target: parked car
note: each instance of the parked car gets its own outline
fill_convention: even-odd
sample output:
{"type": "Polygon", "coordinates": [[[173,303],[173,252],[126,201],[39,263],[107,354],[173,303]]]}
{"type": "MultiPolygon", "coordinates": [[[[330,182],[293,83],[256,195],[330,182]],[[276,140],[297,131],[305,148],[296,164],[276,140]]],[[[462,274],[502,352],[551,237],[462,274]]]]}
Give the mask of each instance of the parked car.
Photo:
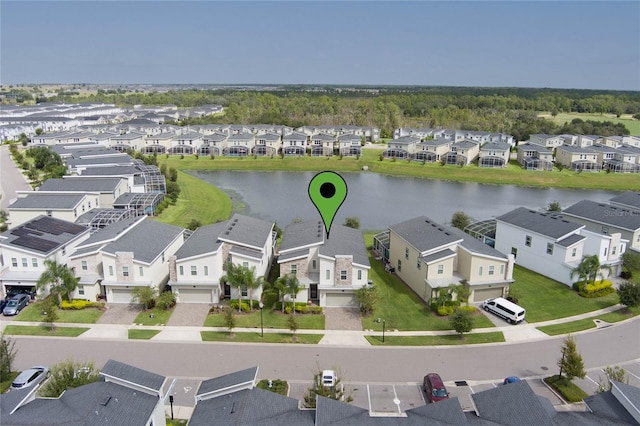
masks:
{"type": "Polygon", "coordinates": [[[424,390],[430,403],[441,401],[449,398],[449,392],[447,391],[441,378],[437,373],[430,373],[424,376],[423,384],[424,390]]]}
{"type": "Polygon", "coordinates": [[[2,312],[4,316],[16,315],[25,307],[29,304],[29,296],[25,294],[20,294],[11,298],[7,303],[2,312]]]}
{"type": "Polygon", "coordinates": [[[35,366],[31,368],[23,371],[22,371],[11,384],[11,389],[22,389],[37,385],[41,383],[50,376],[50,372],[48,367],[42,366],[35,366]]]}
{"type": "Polygon", "coordinates": [[[503,382],[504,385],[512,383],[520,382],[521,380],[519,377],[515,376],[509,376],[505,378],[503,382]]]}
{"type": "Polygon", "coordinates": [[[337,380],[337,375],[335,371],[331,370],[323,370],[322,372],[322,376],[321,380],[324,387],[327,387],[333,389],[333,388],[336,384],[337,380]]]}

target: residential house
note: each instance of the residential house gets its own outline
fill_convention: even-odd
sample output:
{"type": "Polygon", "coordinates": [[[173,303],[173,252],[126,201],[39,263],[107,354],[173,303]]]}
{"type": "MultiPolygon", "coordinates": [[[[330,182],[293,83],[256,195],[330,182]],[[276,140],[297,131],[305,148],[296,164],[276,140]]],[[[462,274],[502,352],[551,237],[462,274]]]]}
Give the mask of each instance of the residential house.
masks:
{"type": "Polygon", "coordinates": [[[115,155],[103,157],[79,158],[68,158],[65,160],[69,174],[81,174],[83,170],[94,167],[121,166],[133,165],[135,163],[132,157],[126,154],[122,154],[118,155],[115,155]]]}
{"type": "Polygon", "coordinates": [[[107,208],[113,207],[114,201],[121,195],[128,192],[127,179],[119,177],[96,177],[69,176],[61,178],[55,178],[47,179],[37,191],[41,193],[49,193],[57,195],[63,195],[60,193],[71,194],[99,193],[98,205],[107,208]]]}
{"type": "Polygon", "coordinates": [[[166,377],[113,360],[108,360],[99,373],[100,379],[96,382],[65,390],[58,398],[40,398],[35,395],[40,386],[34,386],[22,389],[13,390],[0,396],[0,417],[4,425],[46,425],[50,426],[99,424],[164,426],[166,422],[165,407],[169,393],[175,384],[175,379],[171,382],[166,377]]]}
{"type": "Polygon", "coordinates": [[[608,146],[614,148],[619,148],[623,146],[624,144],[624,138],[625,137],[616,135],[614,136],[606,136],[602,138],[602,140],[601,144],[605,146],[608,146]]]}
{"type": "Polygon", "coordinates": [[[517,146],[517,161],[527,170],[542,170],[549,171],[553,170],[553,156],[552,152],[543,146],[533,143],[528,142],[517,146]]]}
{"type": "Polygon", "coordinates": [[[282,153],[286,156],[300,156],[305,155],[306,151],[307,141],[307,135],[303,133],[299,132],[295,132],[283,136],[282,141],[282,153]]]}
{"type": "Polygon", "coordinates": [[[602,168],[601,163],[598,162],[598,154],[590,148],[584,148],[576,146],[563,145],[556,148],[555,157],[556,164],[559,164],[574,171],[587,172],[599,172],[602,168]]]}
{"type": "Polygon", "coordinates": [[[163,132],[150,135],[145,136],[145,144],[140,150],[142,154],[163,154],[167,152],[172,147],[172,143],[176,135],[174,132],[163,132]]]}
{"type": "Polygon", "coordinates": [[[37,191],[18,191],[18,197],[8,208],[10,228],[13,228],[31,220],[41,215],[52,217],[70,222],[76,221],[78,217],[92,209],[100,207],[98,193],[70,194],[63,194],[49,193],[37,191]]]}
{"type": "Polygon", "coordinates": [[[298,294],[301,301],[310,301],[322,307],[358,307],[355,291],[368,284],[368,271],[370,267],[367,252],[361,231],[335,224],[331,228],[330,238],[325,236],[323,221],[311,220],[288,225],[284,232],[278,256],[281,277],[291,273],[296,276],[302,288],[298,294]]]}
{"type": "Polygon", "coordinates": [[[606,171],[622,173],[640,173],[640,149],[628,149],[623,147],[616,150],[612,159],[605,161],[603,167],[606,171]]]}
{"type": "Polygon", "coordinates": [[[479,157],[480,146],[477,142],[466,139],[458,142],[454,142],[451,146],[451,150],[446,154],[445,159],[446,164],[465,165],[469,165],[479,157]]]}
{"type": "Polygon", "coordinates": [[[443,226],[423,216],[390,226],[387,232],[376,235],[374,246],[380,255],[403,281],[422,299],[427,302],[436,297],[440,288],[446,288],[451,284],[463,283],[471,292],[469,300],[478,302],[487,298],[505,296],[512,281],[513,265],[513,258],[498,251],[457,229],[443,226]]]}
{"type": "Polygon", "coordinates": [[[282,146],[281,138],[280,134],[268,132],[266,133],[261,133],[256,136],[256,144],[253,150],[253,154],[259,156],[272,156],[277,155],[282,146]]]}
{"type": "MultiPolygon", "coordinates": [[[[226,274],[226,265],[230,263],[255,269],[255,278],[267,275],[273,258],[276,239],[274,223],[238,214],[234,214],[229,221],[221,222],[201,227],[195,230],[170,260],[169,267],[170,285],[177,297],[178,303],[219,303],[222,298],[238,299],[238,289],[221,282],[221,278],[226,274]]],[[[254,289],[251,295],[254,300],[259,300],[263,289],[254,289]]],[[[241,296],[246,299],[250,290],[246,288],[241,288],[241,296]]]]}
{"type": "Polygon", "coordinates": [[[311,156],[329,156],[333,155],[335,140],[336,142],[335,136],[325,133],[317,133],[310,136],[311,143],[311,156]]]}
{"type": "Polygon", "coordinates": [[[428,139],[416,144],[416,152],[412,155],[412,159],[417,161],[434,162],[439,161],[451,150],[452,140],[439,137],[434,139],[428,139]]]}
{"type": "Polygon", "coordinates": [[[610,199],[610,204],[614,206],[621,207],[625,209],[637,210],[640,211],[640,192],[628,191],[610,199]]]}
{"type": "Polygon", "coordinates": [[[621,238],[629,241],[628,248],[640,253],[640,214],[638,210],[621,207],[614,205],[596,202],[588,200],[583,200],[563,210],[562,214],[566,217],[575,222],[582,224],[589,230],[597,234],[612,235],[617,233],[621,233],[621,238]]]}
{"type": "Polygon", "coordinates": [[[596,161],[604,167],[606,161],[614,160],[615,153],[618,151],[616,149],[610,146],[598,144],[591,145],[589,149],[596,153],[597,157],[596,161]]]}
{"type": "Polygon", "coordinates": [[[199,133],[195,132],[189,132],[182,134],[178,134],[174,136],[171,142],[171,147],[168,151],[169,154],[183,154],[190,155],[196,153],[203,143],[203,135],[199,133]]]}
{"type": "Polygon", "coordinates": [[[67,264],[71,253],[75,250],[75,248],[90,236],[89,229],[63,220],[45,216],[40,216],[0,234],[0,291],[2,298],[12,292],[34,291],[36,283],[40,276],[45,270],[44,260],[56,261],[61,264],[67,264]]]}
{"type": "Polygon", "coordinates": [[[337,143],[340,155],[345,156],[357,156],[361,155],[362,147],[362,137],[354,133],[347,133],[337,137],[337,143]]]}
{"type": "Polygon", "coordinates": [[[569,286],[579,279],[571,274],[573,269],[577,267],[584,256],[598,254],[601,264],[612,266],[614,276],[619,272],[622,253],[626,250],[627,240],[623,239],[620,233],[612,233],[608,235],[596,234],[586,229],[584,225],[570,220],[564,215],[536,211],[520,207],[497,218],[495,246],[498,251],[513,255],[517,264],[569,286]]]}
{"type": "Polygon", "coordinates": [[[496,167],[503,168],[507,166],[510,158],[510,147],[508,144],[500,142],[488,142],[481,146],[479,152],[479,160],[478,165],[481,167],[496,167]]]}
{"type": "Polygon", "coordinates": [[[395,139],[406,136],[413,136],[417,137],[421,139],[429,138],[434,136],[434,129],[430,128],[398,128],[394,130],[393,139],[395,139]]]}
{"type": "Polygon", "coordinates": [[[110,137],[108,146],[125,153],[129,150],[138,151],[145,147],[145,134],[141,132],[132,131],[130,132],[110,137]]]}
{"type": "Polygon", "coordinates": [[[210,155],[217,156],[221,155],[226,147],[228,135],[225,133],[216,132],[212,132],[204,135],[202,139],[203,142],[199,149],[198,153],[202,155],[210,155]]]}
{"type": "Polygon", "coordinates": [[[234,133],[227,138],[226,145],[223,151],[223,155],[228,156],[239,156],[243,157],[249,155],[253,149],[255,145],[255,136],[253,133],[243,132],[234,133]]]}
{"type": "Polygon", "coordinates": [[[637,136],[622,136],[623,144],[625,145],[632,146],[638,148],[640,148],[640,135],[635,135],[637,136]]]}
{"type": "Polygon", "coordinates": [[[387,146],[387,150],[383,151],[383,157],[388,158],[405,159],[410,158],[410,156],[416,153],[418,149],[417,146],[421,141],[419,137],[415,136],[403,136],[392,140],[388,142],[387,146]]]}
{"type": "Polygon", "coordinates": [[[537,134],[531,134],[529,138],[528,143],[540,145],[551,150],[560,146],[564,144],[564,139],[559,135],[537,134]]]}
{"type": "Polygon", "coordinates": [[[82,291],[82,297],[92,300],[99,295],[105,296],[109,303],[132,303],[133,288],[147,286],[162,292],[169,276],[168,261],[184,243],[184,229],[152,220],[142,216],[113,223],[94,233],[71,257],[71,262],[81,283],[88,283],[77,290],[79,296],[82,291]]]}

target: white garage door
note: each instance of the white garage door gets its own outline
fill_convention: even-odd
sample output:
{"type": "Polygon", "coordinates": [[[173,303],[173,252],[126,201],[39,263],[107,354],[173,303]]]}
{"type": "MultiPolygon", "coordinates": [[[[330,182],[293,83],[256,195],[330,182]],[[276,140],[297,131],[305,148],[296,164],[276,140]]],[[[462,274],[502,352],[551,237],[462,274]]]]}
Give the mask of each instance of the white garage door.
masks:
{"type": "Polygon", "coordinates": [[[475,302],[480,302],[490,298],[502,297],[503,294],[501,286],[497,288],[478,289],[474,291],[474,295],[473,300],[475,302]]]}
{"type": "Polygon", "coordinates": [[[326,296],[326,307],[358,307],[357,301],[354,295],[349,293],[327,293],[326,296]]]}
{"type": "Polygon", "coordinates": [[[108,302],[113,303],[132,303],[132,289],[112,289],[112,295],[111,300],[108,300],[108,302]]]}
{"type": "Polygon", "coordinates": [[[178,289],[179,297],[179,303],[212,303],[212,291],[209,289],[178,289]]]}

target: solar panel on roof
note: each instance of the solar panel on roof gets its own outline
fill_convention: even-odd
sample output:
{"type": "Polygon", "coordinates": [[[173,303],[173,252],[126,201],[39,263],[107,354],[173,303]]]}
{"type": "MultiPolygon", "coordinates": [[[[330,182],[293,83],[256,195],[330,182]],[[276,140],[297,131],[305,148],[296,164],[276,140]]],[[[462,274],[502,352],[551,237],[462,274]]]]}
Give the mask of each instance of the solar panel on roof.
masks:
{"type": "Polygon", "coordinates": [[[54,235],[61,235],[62,233],[77,234],[81,232],[87,228],[77,225],[68,222],[47,217],[44,217],[31,222],[32,223],[27,224],[28,228],[34,229],[48,233],[54,235]]]}
{"type": "Polygon", "coordinates": [[[12,242],[13,245],[15,245],[35,250],[41,252],[46,253],[59,246],[59,244],[51,241],[36,237],[30,236],[22,236],[12,242]]]}

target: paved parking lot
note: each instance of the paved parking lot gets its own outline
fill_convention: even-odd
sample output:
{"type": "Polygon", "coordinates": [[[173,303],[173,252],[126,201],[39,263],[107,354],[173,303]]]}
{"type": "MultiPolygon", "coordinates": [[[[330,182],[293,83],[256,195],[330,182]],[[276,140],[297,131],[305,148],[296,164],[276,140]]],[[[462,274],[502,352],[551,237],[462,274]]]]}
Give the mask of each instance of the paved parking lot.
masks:
{"type": "MultiPolygon", "coordinates": [[[[590,395],[596,393],[601,382],[606,385],[607,381],[604,370],[600,370],[596,371],[590,371],[584,379],[574,379],[574,383],[577,385],[590,395]]],[[[640,362],[637,361],[632,363],[620,366],[625,370],[629,384],[633,386],[640,387],[640,362]]]]}

